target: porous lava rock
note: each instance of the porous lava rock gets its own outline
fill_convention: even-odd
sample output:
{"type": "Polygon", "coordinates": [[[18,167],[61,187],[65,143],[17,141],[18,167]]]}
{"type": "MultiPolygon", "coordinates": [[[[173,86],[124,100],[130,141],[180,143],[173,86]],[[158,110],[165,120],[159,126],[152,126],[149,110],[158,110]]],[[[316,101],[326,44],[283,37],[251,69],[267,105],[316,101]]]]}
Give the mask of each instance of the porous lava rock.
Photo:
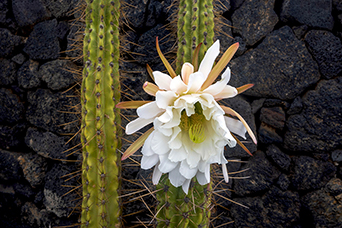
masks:
{"type": "Polygon", "coordinates": [[[234,27],[234,32],[242,36],[246,41],[246,45],[252,46],[271,32],[278,21],[278,17],[273,9],[275,0],[263,0],[259,1],[249,0],[245,0],[239,9],[235,10],[232,16],[232,22],[234,27]]]}
{"type": "Polygon", "coordinates": [[[14,35],[7,29],[3,28],[0,28],[0,41],[1,39],[0,46],[0,58],[7,57],[9,57],[17,46],[22,43],[21,37],[14,35]]]}
{"type": "Polygon", "coordinates": [[[36,23],[48,18],[52,15],[50,14],[42,0],[12,0],[12,5],[13,13],[17,22],[20,27],[22,27],[35,24],[36,23]]]}
{"type": "Polygon", "coordinates": [[[230,84],[237,87],[245,84],[252,83],[256,85],[247,91],[243,94],[258,97],[271,97],[283,100],[293,99],[300,94],[307,88],[314,84],[319,80],[320,76],[317,63],[315,62],[306,48],[304,42],[297,40],[290,27],[286,26],[274,31],[268,35],[258,47],[231,61],[230,64],[234,77],[231,78],[230,84]]]}
{"type": "Polygon", "coordinates": [[[0,85],[8,85],[13,84],[16,78],[16,67],[15,63],[7,59],[1,59],[0,57],[0,85]]]}
{"type": "Polygon", "coordinates": [[[20,86],[25,89],[30,89],[38,87],[41,84],[38,73],[39,63],[39,62],[32,60],[28,60],[20,67],[17,73],[18,81],[19,86],[20,86]]]}
{"type": "Polygon", "coordinates": [[[19,155],[5,150],[0,150],[0,180],[4,180],[6,181],[10,180],[15,181],[20,180],[23,176],[21,167],[18,160],[17,159],[19,155]]]}
{"type": "Polygon", "coordinates": [[[23,103],[21,103],[18,97],[9,90],[4,88],[0,88],[0,98],[1,96],[0,103],[0,124],[9,125],[16,123],[24,117],[24,112],[25,112],[23,103]]]}
{"type": "Polygon", "coordinates": [[[260,112],[260,121],[265,123],[277,129],[283,130],[285,123],[285,113],[283,109],[281,107],[277,106],[275,107],[263,107],[260,112]]]}
{"type": "Polygon", "coordinates": [[[278,147],[273,144],[272,144],[267,148],[266,153],[266,155],[271,158],[272,161],[276,164],[283,170],[288,171],[289,167],[291,163],[291,159],[288,155],[281,151],[278,147]]]}

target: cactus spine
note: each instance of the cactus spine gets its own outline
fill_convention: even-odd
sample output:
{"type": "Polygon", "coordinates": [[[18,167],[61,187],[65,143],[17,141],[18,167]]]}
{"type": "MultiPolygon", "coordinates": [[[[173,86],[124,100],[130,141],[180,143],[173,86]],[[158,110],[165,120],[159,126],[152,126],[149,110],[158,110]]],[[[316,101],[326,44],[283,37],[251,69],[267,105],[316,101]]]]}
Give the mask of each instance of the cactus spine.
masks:
{"type": "Polygon", "coordinates": [[[119,64],[119,19],[120,13],[119,9],[120,5],[119,0],[86,0],[87,5],[86,12],[86,26],[83,51],[84,55],[84,64],[81,96],[82,108],[82,131],[81,135],[83,159],[82,168],[82,177],[83,193],[81,227],[94,227],[99,228],[120,227],[120,204],[118,196],[119,192],[120,156],[117,151],[120,146],[120,115],[119,110],[114,107],[120,99],[119,64]]]}
{"type": "Polygon", "coordinates": [[[178,36],[178,45],[176,67],[176,73],[180,73],[181,68],[183,63],[192,61],[193,52],[199,43],[203,43],[199,53],[199,61],[203,58],[205,51],[213,44],[214,32],[214,19],[213,6],[212,1],[208,0],[180,0],[179,7],[178,17],[178,21],[177,25],[178,29],[177,38],[178,36]]]}
{"type": "MultiPolygon", "coordinates": [[[[201,186],[194,177],[189,189],[188,196],[184,193],[181,187],[175,188],[169,181],[166,175],[164,175],[157,186],[157,199],[159,203],[157,207],[157,227],[163,228],[166,227],[190,227],[197,228],[209,227],[211,196],[211,185],[201,186]]],[[[203,43],[199,53],[198,60],[201,61],[206,50],[213,44],[214,30],[214,18],[212,1],[206,0],[180,0],[179,4],[178,21],[178,45],[176,67],[176,73],[179,74],[183,63],[192,61],[194,51],[199,43],[203,43]]]]}

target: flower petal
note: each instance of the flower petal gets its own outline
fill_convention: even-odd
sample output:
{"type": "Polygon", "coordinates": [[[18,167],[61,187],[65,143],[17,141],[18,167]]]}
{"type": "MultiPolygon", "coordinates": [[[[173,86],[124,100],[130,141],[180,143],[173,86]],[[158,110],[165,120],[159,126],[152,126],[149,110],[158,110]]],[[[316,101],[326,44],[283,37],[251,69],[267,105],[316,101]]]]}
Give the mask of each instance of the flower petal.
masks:
{"type": "Polygon", "coordinates": [[[158,167],[159,170],[163,173],[168,173],[174,169],[178,164],[178,162],[173,162],[169,160],[167,155],[161,155],[160,157],[159,155],[160,163],[158,167]]]}
{"type": "Polygon", "coordinates": [[[170,84],[170,89],[175,92],[175,93],[180,94],[184,93],[187,89],[187,85],[183,82],[180,76],[176,76],[178,77],[173,78],[170,84]]]}
{"type": "Polygon", "coordinates": [[[173,162],[178,162],[182,161],[187,158],[187,153],[184,148],[185,147],[181,147],[178,149],[171,149],[171,153],[170,151],[169,156],[168,158],[173,162]]]}
{"type": "Polygon", "coordinates": [[[160,89],[169,90],[170,90],[170,86],[171,80],[172,78],[168,75],[159,71],[154,71],[153,74],[155,81],[157,85],[160,89]]]}
{"type": "Polygon", "coordinates": [[[192,179],[196,174],[198,170],[198,167],[190,168],[188,164],[187,165],[187,161],[183,160],[181,163],[179,170],[180,174],[184,176],[187,179],[192,179]]]}
{"type": "Polygon", "coordinates": [[[202,92],[208,93],[214,96],[215,95],[221,92],[225,87],[229,81],[230,79],[231,72],[229,67],[227,67],[227,68],[223,74],[222,73],[221,80],[211,85],[202,92]]]}
{"type": "Polygon", "coordinates": [[[221,99],[230,98],[235,97],[238,93],[237,89],[236,88],[229,85],[226,85],[222,91],[214,96],[214,97],[216,100],[221,99]]]}
{"type": "Polygon", "coordinates": [[[186,179],[188,180],[185,180],[182,186],[182,188],[186,195],[187,194],[188,194],[189,187],[191,182],[191,179],[186,179]]]}
{"type": "Polygon", "coordinates": [[[199,72],[202,72],[205,77],[206,80],[211,70],[215,60],[219,54],[220,52],[220,44],[218,39],[207,51],[199,67],[199,72]]]}
{"type": "Polygon", "coordinates": [[[147,156],[143,155],[141,161],[141,168],[145,170],[149,169],[151,168],[159,162],[159,156],[156,154],[155,154],[151,156],[147,156]]]}
{"type": "Polygon", "coordinates": [[[137,113],[140,118],[147,119],[153,118],[155,117],[164,111],[164,110],[159,108],[156,103],[157,102],[150,102],[152,103],[148,103],[142,106],[137,109],[137,113]]]}
{"type": "Polygon", "coordinates": [[[154,169],[152,179],[152,181],[154,185],[158,184],[160,179],[162,175],[162,171],[161,173],[160,170],[158,168],[158,164],[157,164],[154,169]]]}
{"type": "Polygon", "coordinates": [[[172,185],[176,187],[178,187],[182,185],[184,184],[182,183],[184,183],[186,179],[179,173],[179,169],[177,166],[176,168],[172,170],[169,174],[169,179],[172,185]]]}
{"type": "Polygon", "coordinates": [[[149,124],[153,122],[154,118],[148,119],[138,118],[130,122],[126,125],[126,134],[128,135],[132,134],[149,124]]]}
{"type": "Polygon", "coordinates": [[[196,178],[199,184],[202,185],[208,184],[210,181],[210,177],[209,180],[207,179],[205,173],[199,172],[196,174],[196,178]]]}
{"type": "Polygon", "coordinates": [[[227,168],[226,164],[222,164],[222,171],[224,178],[224,179],[227,184],[229,182],[228,171],[227,173],[227,168]]]}
{"type": "Polygon", "coordinates": [[[154,153],[159,154],[159,155],[164,154],[170,151],[169,147],[167,146],[168,140],[169,142],[169,137],[166,136],[162,134],[158,131],[155,131],[155,132],[151,141],[151,147],[154,152],[154,153]]]}
{"type": "Polygon", "coordinates": [[[151,156],[155,154],[152,149],[151,147],[151,143],[153,136],[155,132],[154,130],[148,137],[145,141],[143,146],[141,152],[144,156],[151,156]]]}
{"type": "Polygon", "coordinates": [[[196,72],[192,74],[191,74],[189,78],[188,87],[186,93],[194,93],[200,90],[201,87],[205,80],[206,79],[204,74],[200,72],[196,72]]]}
{"type": "Polygon", "coordinates": [[[181,71],[181,75],[184,83],[188,85],[189,77],[194,71],[194,69],[193,65],[187,62],[183,64],[181,71]]]}
{"type": "Polygon", "coordinates": [[[230,131],[240,136],[245,139],[246,139],[245,133],[246,135],[247,130],[242,122],[238,120],[234,119],[230,117],[225,116],[225,121],[227,126],[230,131]]]}
{"type": "Polygon", "coordinates": [[[158,107],[162,109],[166,109],[177,97],[177,95],[172,91],[158,91],[156,94],[156,103],[158,107]]]}

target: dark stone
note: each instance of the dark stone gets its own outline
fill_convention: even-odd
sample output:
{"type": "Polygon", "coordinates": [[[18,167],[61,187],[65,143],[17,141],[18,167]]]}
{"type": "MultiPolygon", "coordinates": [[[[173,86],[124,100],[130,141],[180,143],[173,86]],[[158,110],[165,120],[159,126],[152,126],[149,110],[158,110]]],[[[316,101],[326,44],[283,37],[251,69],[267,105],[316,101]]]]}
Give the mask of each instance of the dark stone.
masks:
{"type": "MultiPolygon", "coordinates": [[[[162,9],[165,16],[167,22],[175,22],[178,18],[178,10],[179,8],[177,4],[175,4],[174,0],[165,0],[161,2],[163,7],[162,9]]],[[[171,27],[173,24],[176,28],[177,25],[170,23],[171,27]]]]}
{"type": "MultiPolygon", "coordinates": [[[[217,32],[215,32],[214,40],[220,40],[220,52],[223,53],[230,47],[230,45],[234,43],[231,26],[232,25],[230,21],[227,19],[223,17],[219,17],[215,22],[215,26],[217,27],[217,32]]],[[[217,57],[220,58],[220,57],[221,56],[217,57]]]]}
{"type": "Polygon", "coordinates": [[[241,179],[234,181],[234,190],[236,194],[240,196],[244,196],[250,194],[259,192],[270,188],[273,183],[279,176],[281,174],[279,170],[272,165],[267,159],[264,153],[265,152],[257,151],[254,156],[250,158],[248,163],[240,168],[243,169],[249,169],[246,171],[241,173],[233,176],[240,177],[244,177],[248,176],[250,178],[241,179]]]}
{"type": "Polygon", "coordinates": [[[16,194],[18,194],[28,199],[28,200],[34,197],[35,193],[35,192],[29,184],[25,183],[26,184],[20,183],[14,183],[13,188],[14,186],[14,192],[15,190],[16,194]]]}
{"type": "Polygon", "coordinates": [[[24,52],[28,54],[31,59],[38,60],[45,60],[58,59],[60,50],[59,42],[57,36],[57,21],[55,18],[54,20],[46,21],[39,23],[35,26],[28,39],[24,48],[24,52]]]}
{"type": "Polygon", "coordinates": [[[18,85],[25,89],[29,89],[34,88],[40,86],[41,83],[40,82],[39,76],[38,74],[39,62],[32,60],[28,60],[21,66],[17,73],[18,79],[18,85]]]}
{"type": "Polygon", "coordinates": [[[9,7],[8,9],[9,5],[8,0],[2,0],[0,3],[0,24],[5,24],[7,17],[7,12],[9,11],[9,7]]]}
{"type": "Polygon", "coordinates": [[[264,107],[262,108],[260,114],[260,121],[275,128],[276,129],[280,129],[281,131],[284,127],[286,118],[285,119],[285,114],[284,110],[280,107],[276,106],[277,107],[268,107],[270,108],[264,107]]]}
{"type": "Polygon", "coordinates": [[[4,28],[0,28],[0,41],[1,39],[0,46],[0,58],[3,57],[9,57],[12,53],[14,51],[15,47],[21,44],[21,37],[14,35],[12,35],[10,31],[4,28]]]}
{"type": "Polygon", "coordinates": [[[284,153],[276,146],[272,144],[273,145],[268,146],[266,153],[266,155],[272,159],[282,170],[288,171],[291,162],[291,158],[288,155],[284,153]]]}
{"type": "Polygon", "coordinates": [[[77,21],[78,22],[69,23],[70,30],[68,35],[67,38],[67,47],[65,53],[65,54],[78,64],[83,64],[83,37],[85,25],[84,23],[77,21]]]}
{"type": "Polygon", "coordinates": [[[121,10],[124,12],[122,12],[125,16],[126,20],[131,24],[133,28],[142,28],[144,25],[145,21],[145,17],[146,5],[147,1],[135,0],[129,0],[125,2],[129,5],[136,6],[134,7],[125,7],[121,10]]]}
{"type": "Polygon", "coordinates": [[[254,45],[272,31],[278,20],[277,14],[273,11],[275,0],[263,0],[259,1],[249,0],[245,0],[241,7],[234,12],[232,16],[232,21],[234,28],[234,33],[238,33],[240,35],[246,40],[246,45],[250,46],[254,45]]]}
{"type": "Polygon", "coordinates": [[[9,85],[14,83],[16,78],[16,67],[15,63],[9,60],[5,59],[0,59],[0,86],[3,85],[9,85]]]}
{"type": "Polygon", "coordinates": [[[77,186],[78,184],[74,178],[60,178],[66,175],[76,171],[77,169],[69,164],[67,165],[56,163],[48,173],[46,174],[44,192],[44,204],[47,210],[54,213],[59,217],[64,217],[68,216],[75,206],[75,200],[77,196],[75,192],[68,193],[72,188],[64,186],[77,186]]]}
{"type": "Polygon", "coordinates": [[[305,89],[314,84],[319,80],[320,76],[317,64],[312,58],[305,46],[304,42],[297,40],[290,27],[286,26],[269,34],[258,47],[231,61],[230,63],[232,71],[234,74],[230,81],[231,85],[238,87],[245,84],[251,83],[256,84],[250,89],[243,94],[258,97],[271,97],[283,100],[293,99],[302,93],[305,89]]]}
{"type": "Polygon", "coordinates": [[[151,0],[149,5],[148,6],[146,14],[147,14],[147,19],[145,25],[147,27],[152,27],[156,25],[161,19],[161,14],[163,10],[163,6],[160,2],[155,0],[151,0]]]}
{"type": "Polygon", "coordinates": [[[0,148],[8,150],[18,149],[24,145],[25,145],[24,141],[24,137],[26,133],[27,125],[27,123],[26,123],[18,122],[20,123],[13,125],[15,126],[6,126],[0,125],[0,148]]]}
{"type": "Polygon", "coordinates": [[[275,99],[269,98],[270,99],[266,99],[263,104],[264,107],[269,107],[280,106],[284,108],[284,109],[288,109],[290,106],[291,105],[287,102],[279,99],[275,99]]]}
{"type": "Polygon", "coordinates": [[[245,0],[230,0],[231,10],[233,11],[241,6],[245,0]]]}
{"type": "Polygon", "coordinates": [[[299,26],[293,26],[292,29],[298,40],[301,40],[304,36],[308,29],[308,26],[306,25],[301,25],[299,26]]]}
{"type": "Polygon", "coordinates": [[[161,38],[169,36],[170,36],[170,31],[167,30],[162,24],[158,24],[158,25],[141,35],[138,41],[138,45],[134,47],[134,52],[139,53],[132,56],[141,64],[145,64],[147,63],[149,64],[161,62],[156,49],[156,45],[155,41],[157,36],[159,37],[159,42],[161,50],[164,54],[171,49],[171,48],[174,43],[169,37],[167,39],[167,43],[166,40],[165,40],[161,42],[161,38]]]}
{"type": "Polygon", "coordinates": [[[309,50],[312,54],[314,58],[317,62],[319,66],[321,74],[326,78],[329,79],[336,76],[341,72],[342,68],[342,47],[341,40],[330,32],[322,30],[311,30],[306,34],[305,39],[306,43],[308,44],[309,50]]]}
{"type": "Polygon", "coordinates": [[[0,103],[0,124],[2,124],[9,125],[14,124],[20,120],[24,117],[24,107],[23,103],[20,102],[18,97],[9,90],[4,88],[0,88],[0,98],[1,96],[0,103]]]}
{"type": "Polygon", "coordinates": [[[17,159],[19,155],[18,154],[3,150],[0,149],[0,180],[6,180],[4,181],[12,180],[16,181],[22,179],[23,176],[22,172],[21,167],[17,159]]]}
{"type": "Polygon", "coordinates": [[[230,10],[231,6],[230,4],[230,0],[214,0],[213,2],[214,12],[215,14],[220,15],[221,15],[230,10]]]}
{"type": "Polygon", "coordinates": [[[29,147],[40,155],[46,158],[55,159],[66,159],[66,154],[62,152],[64,152],[69,148],[68,145],[65,145],[66,141],[64,137],[60,137],[50,132],[41,132],[35,129],[31,128],[30,127],[27,131],[26,138],[25,136],[25,141],[28,147],[29,147]]]}
{"type": "Polygon", "coordinates": [[[262,108],[263,104],[266,99],[264,98],[260,98],[262,99],[257,99],[255,100],[251,103],[252,113],[255,114],[262,108]]]}
{"type": "Polygon", "coordinates": [[[59,18],[64,16],[68,16],[69,11],[72,9],[73,5],[76,5],[78,2],[78,0],[42,0],[46,7],[52,14],[54,17],[59,18]]]}
{"type": "MultiPolygon", "coordinates": [[[[254,133],[255,136],[256,134],[255,118],[251,110],[251,107],[249,103],[241,97],[239,96],[238,96],[236,97],[222,100],[222,105],[226,106],[231,108],[240,114],[245,120],[251,129],[254,133]]],[[[237,147],[232,148],[226,147],[225,149],[225,153],[226,157],[230,158],[231,157],[237,158],[250,157],[250,155],[238,145],[235,146],[237,147]]],[[[257,147],[253,142],[251,138],[247,132],[246,133],[246,140],[245,140],[239,136],[235,136],[241,141],[247,142],[243,144],[245,144],[245,145],[250,152],[253,153],[257,150],[257,147]]]]}
{"type": "Polygon", "coordinates": [[[26,58],[22,53],[18,53],[20,54],[15,55],[11,60],[16,63],[20,65],[21,65],[25,62],[26,58]]]}
{"type": "Polygon", "coordinates": [[[17,22],[20,27],[22,27],[35,24],[36,23],[48,18],[52,15],[50,13],[46,8],[46,7],[41,0],[12,0],[12,5],[13,13],[17,22]]]}
{"type": "Polygon", "coordinates": [[[284,142],[283,141],[282,137],[278,134],[274,128],[264,123],[261,123],[258,134],[259,138],[258,136],[259,141],[265,144],[280,143],[284,142]]]}
{"type": "Polygon", "coordinates": [[[67,36],[67,35],[69,32],[69,27],[68,22],[64,21],[60,21],[57,26],[56,31],[57,29],[56,33],[58,38],[62,40],[64,40],[67,36]]]}
{"type": "Polygon", "coordinates": [[[43,191],[39,191],[36,195],[34,201],[35,204],[41,204],[42,203],[44,198],[44,194],[43,191]]]}
{"type": "Polygon", "coordinates": [[[239,47],[234,56],[236,57],[240,56],[246,52],[247,50],[246,42],[242,37],[238,36],[234,37],[234,43],[238,42],[239,43],[239,47]]]}
{"type": "Polygon", "coordinates": [[[40,77],[43,81],[47,83],[48,88],[52,89],[53,90],[58,90],[67,88],[71,85],[76,82],[76,77],[74,73],[72,73],[77,71],[77,66],[73,63],[71,61],[65,60],[56,60],[45,63],[39,69],[39,73],[40,77]]]}
{"type": "Polygon", "coordinates": [[[332,3],[335,10],[340,13],[342,12],[342,1],[338,0],[332,0],[332,3]]]}
{"type": "Polygon", "coordinates": [[[332,0],[309,0],[311,1],[303,0],[284,0],[282,6],[280,17],[281,20],[286,23],[291,23],[304,24],[313,27],[324,28],[330,30],[333,28],[334,23],[333,18],[331,13],[332,9],[332,0]]]}
{"type": "Polygon", "coordinates": [[[334,178],[330,180],[325,187],[326,191],[332,195],[335,196],[342,194],[342,180],[338,178],[334,178]]]}
{"type": "Polygon", "coordinates": [[[22,206],[21,211],[21,221],[22,221],[26,224],[30,225],[32,227],[51,227],[51,218],[49,218],[49,213],[45,210],[39,210],[36,205],[31,202],[27,202],[22,206]]]}
{"type": "Polygon", "coordinates": [[[281,174],[278,179],[277,184],[277,185],[281,190],[286,191],[288,188],[290,184],[290,180],[289,180],[288,176],[284,175],[286,174],[281,174]]]}
{"type": "Polygon", "coordinates": [[[260,197],[254,197],[238,198],[240,199],[233,198],[233,200],[248,207],[248,208],[239,205],[233,204],[231,210],[231,214],[234,220],[235,227],[261,227],[265,228],[284,227],[293,227],[292,224],[299,220],[300,204],[299,197],[298,193],[296,193],[289,191],[284,192],[277,188],[273,186],[264,196],[260,197]]]}
{"type": "Polygon", "coordinates": [[[26,119],[32,124],[43,129],[57,133],[73,133],[77,132],[78,123],[75,121],[80,118],[75,113],[66,113],[74,111],[69,108],[74,106],[79,103],[79,99],[70,91],[67,93],[59,93],[53,94],[50,90],[39,89],[35,92],[29,92],[27,97],[29,104],[26,113],[26,119]]]}
{"type": "Polygon", "coordinates": [[[289,110],[287,112],[288,115],[292,115],[297,114],[301,112],[303,108],[303,105],[301,97],[296,97],[291,104],[289,110]]]}
{"type": "MultiPolygon", "coordinates": [[[[25,154],[18,157],[18,160],[22,168],[24,175],[24,176],[33,188],[35,188],[43,184],[44,182],[45,175],[47,171],[47,163],[44,158],[36,154],[28,153],[30,154],[25,154]]],[[[51,148],[53,148],[53,145],[51,145],[51,148]]]]}
{"type": "Polygon", "coordinates": [[[323,80],[319,82],[315,90],[308,91],[303,97],[303,102],[304,108],[301,114],[297,114],[289,117],[286,123],[288,130],[285,134],[284,143],[284,147],[289,150],[296,151],[312,151],[319,152],[330,151],[342,144],[342,119],[341,121],[342,105],[341,101],[342,99],[342,77],[331,80],[323,80]]]}
{"type": "Polygon", "coordinates": [[[331,157],[334,162],[342,162],[342,150],[340,149],[336,149],[338,150],[334,150],[332,153],[331,157]]]}
{"type": "Polygon", "coordinates": [[[324,190],[316,190],[318,191],[311,192],[301,198],[302,205],[307,208],[309,212],[313,218],[314,222],[314,227],[340,227],[342,223],[342,215],[341,217],[342,211],[341,202],[337,201],[336,198],[331,195],[324,190]]]}
{"type": "Polygon", "coordinates": [[[324,162],[310,157],[305,156],[301,156],[294,159],[295,166],[294,167],[294,173],[291,178],[292,186],[297,190],[313,190],[318,189],[324,186],[335,174],[337,169],[332,163],[328,162],[324,162]]]}

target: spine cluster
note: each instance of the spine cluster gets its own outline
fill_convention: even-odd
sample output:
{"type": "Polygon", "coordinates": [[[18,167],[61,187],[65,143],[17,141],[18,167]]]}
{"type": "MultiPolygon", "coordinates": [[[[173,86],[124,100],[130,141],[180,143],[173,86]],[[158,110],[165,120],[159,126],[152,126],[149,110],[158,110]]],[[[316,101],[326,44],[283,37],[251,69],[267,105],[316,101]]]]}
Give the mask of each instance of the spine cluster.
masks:
{"type": "Polygon", "coordinates": [[[117,149],[120,148],[120,123],[121,125],[119,109],[115,108],[120,99],[119,64],[119,30],[120,4],[119,0],[87,0],[86,17],[86,26],[83,51],[84,55],[84,64],[81,96],[82,108],[82,131],[81,135],[83,159],[82,170],[83,199],[82,206],[82,227],[94,227],[99,228],[120,227],[120,204],[119,200],[120,172],[120,156],[117,149]]]}

